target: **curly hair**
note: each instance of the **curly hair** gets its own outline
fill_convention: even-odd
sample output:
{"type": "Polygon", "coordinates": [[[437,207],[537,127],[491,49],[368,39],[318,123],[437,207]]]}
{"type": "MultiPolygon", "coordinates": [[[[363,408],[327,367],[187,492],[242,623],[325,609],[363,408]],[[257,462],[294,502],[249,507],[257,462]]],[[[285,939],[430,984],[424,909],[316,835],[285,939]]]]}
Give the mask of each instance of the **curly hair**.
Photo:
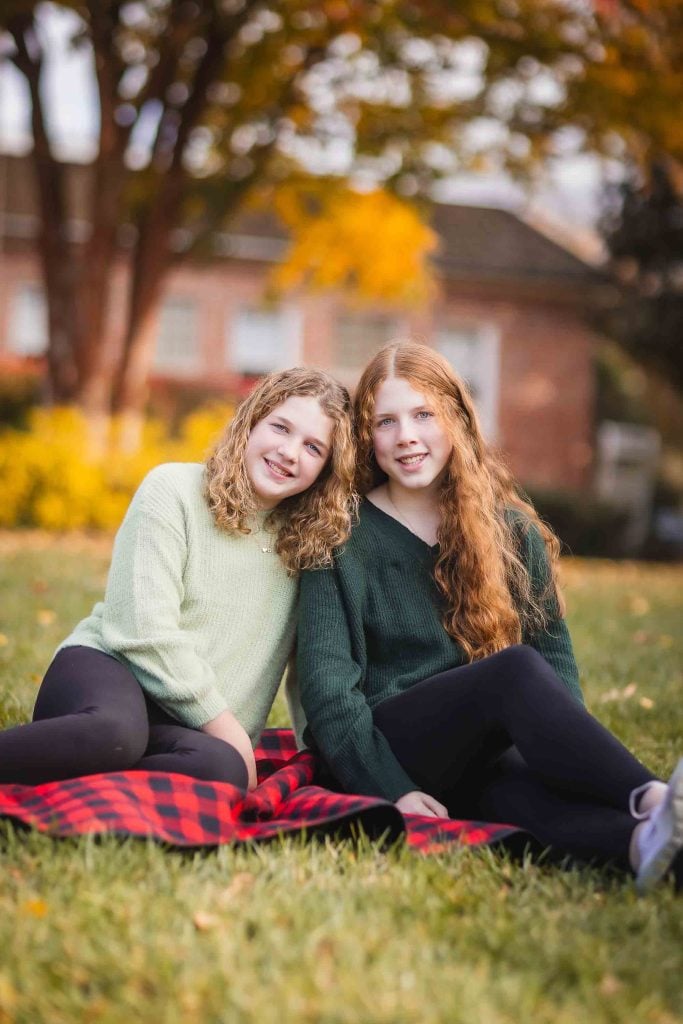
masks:
{"type": "Polygon", "coordinates": [[[484,440],[468,389],[444,357],[429,347],[412,341],[396,341],[381,349],[364,370],[355,393],[357,451],[357,488],[362,495],[387,478],[375,460],[372,436],[375,395],[383,381],[391,377],[403,378],[434,403],[435,411],[453,446],[440,486],[439,497],[440,524],[437,537],[440,549],[433,576],[444,602],[443,623],[447,632],[461,645],[470,660],[476,660],[520,641],[524,632],[542,629],[548,622],[549,606],[563,614],[564,608],[556,579],[560,542],[519,490],[502,460],[484,440]],[[535,593],[532,581],[519,551],[523,536],[534,525],[541,534],[548,554],[550,574],[542,593],[535,593]]]}
{"type": "Polygon", "coordinates": [[[246,469],[245,452],[252,428],[290,396],[311,396],[317,398],[322,409],[333,421],[330,456],[315,482],[303,492],[283,499],[268,515],[267,521],[276,533],[275,549],[290,572],[332,564],[332,551],[343,543],[349,534],[358,499],[354,487],[355,446],[353,437],[351,401],[347,390],[327,374],[317,370],[298,367],[268,374],[240,405],[206,463],[204,494],[217,526],[232,532],[251,533],[250,521],[260,508],[246,469]]]}

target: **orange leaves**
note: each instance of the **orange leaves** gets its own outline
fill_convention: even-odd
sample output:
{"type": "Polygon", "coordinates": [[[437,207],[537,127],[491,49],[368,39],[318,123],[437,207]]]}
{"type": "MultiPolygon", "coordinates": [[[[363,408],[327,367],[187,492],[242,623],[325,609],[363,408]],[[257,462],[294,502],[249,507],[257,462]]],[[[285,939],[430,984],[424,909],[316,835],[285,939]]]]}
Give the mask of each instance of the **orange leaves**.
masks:
{"type": "Polygon", "coordinates": [[[304,204],[289,192],[278,198],[278,210],[292,233],[293,239],[283,264],[274,271],[273,284],[277,290],[287,290],[305,286],[315,289],[347,289],[364,301],[375,299],[404,304],[417,304],[425,301],[432,295],[433,283],[426,259],[437,247],[437,235],[421,221],[413,207],[381,190],[363,194],[337,190],[331,196],[323,198],[316,213],[309,213],[304,204]]]}

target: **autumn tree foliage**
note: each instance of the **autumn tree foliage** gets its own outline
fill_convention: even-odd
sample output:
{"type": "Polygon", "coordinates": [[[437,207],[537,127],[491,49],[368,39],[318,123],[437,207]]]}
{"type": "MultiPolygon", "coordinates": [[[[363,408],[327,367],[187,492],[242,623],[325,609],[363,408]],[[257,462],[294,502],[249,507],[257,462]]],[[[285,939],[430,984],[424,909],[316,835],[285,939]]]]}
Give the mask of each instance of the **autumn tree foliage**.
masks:
{"type": "Polygon", "coordinates": [[[466,168],[508,168],[518,173],[567,149],[567,126],[574,126],[574,146],[631,145],[634,128],[654,145],[681,153],[666,112],[676,90],[665,73],[669,42],[659,14],[680,21],[673,2],[588,5],[562,0],[322,0],[57,0],[73,14],[73,43],[92,54],[100,111],[99,132],[87,199],[89,234],[76,245],[67,231],[66,169],[55,153],[44,104],[41,8],[34,0],[5,0],[0,17],[5,55],[24,76],[31,98],[32,153],[41,211],[40,257],[48,304],[50,377],[53,400],[77,402],[94,418],[117,408],[137,417],[144,403],[157,307],[167,273],[180,260],[212,251],[212,236],[251,201],[279,202],[294,236],[289,264],[280,273],[280,284],[347,285],[413,300],[424,287],[424,260],[435,243],[405,204],[425,202],[436,179],[466,168]],[[105,325],[112,296],[112,270],[117,259],[126,263],[125,327],[114,362],[104,350],[105,325]],[[362,241],[370,235],[385,261],[372,268],[362,241]],[[345,186],[362,192],[353,202],[343,193],[345,186]]]}

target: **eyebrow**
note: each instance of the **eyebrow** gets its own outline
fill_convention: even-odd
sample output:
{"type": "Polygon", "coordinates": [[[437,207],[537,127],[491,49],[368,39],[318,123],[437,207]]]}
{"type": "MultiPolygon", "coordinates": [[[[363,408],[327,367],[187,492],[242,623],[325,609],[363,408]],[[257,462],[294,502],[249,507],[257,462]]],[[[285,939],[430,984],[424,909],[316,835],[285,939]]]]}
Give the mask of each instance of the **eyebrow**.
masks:
{"type": "MultiPolygon", "coordinates": [[[[310,437],[309,440],[316,444],[319,447],[326,451],[330,450],[329,449],[328,445],[318,439],[314,437],[310,437]]],[[[292,429],[296,429],[294,425],[289,419],[276,413],[276,418],[283,422],[287,426],[292,429]]]]}
{"type": "MultiPolygon", "coordinates": [[[[431,411],[431,410],[428,404],[425,403],[412,408],[408,411],[412,413],[419,411],[431,411]]],[[[395,412],[392,411],[388,412],[378,412],[374,413],[374,419],[380,419],[384,418],[388,416],[395,415],[395,412]]]]}

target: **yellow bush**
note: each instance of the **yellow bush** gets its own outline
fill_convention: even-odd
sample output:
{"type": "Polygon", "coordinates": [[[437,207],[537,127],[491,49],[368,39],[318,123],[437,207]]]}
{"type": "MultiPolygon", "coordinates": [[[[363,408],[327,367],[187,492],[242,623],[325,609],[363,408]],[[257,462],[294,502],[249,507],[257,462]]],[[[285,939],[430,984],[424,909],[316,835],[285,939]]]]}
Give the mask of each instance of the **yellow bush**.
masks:
{"type": "Polygon", "coordinates": [[[0,432],[0,527],[34,526],[53,531],[76,529],[112,529],[118,526],[135,490],[146,473],[154,466],[167,461],[203,461],[233,413],[233,408],[222,405],[203,409],[188,416],[181,426],[179,437],[170,439],[159,421],[149,421],[145,424],[140,448],[133,454],[122,453],[115,445],[117,425],[111,424],[111,442],[106,452],[97,457],[92,455],[88,425],[82,414],[75,408],[37,409],[31,413],[28,431],[8,428],[0,432]]]}

